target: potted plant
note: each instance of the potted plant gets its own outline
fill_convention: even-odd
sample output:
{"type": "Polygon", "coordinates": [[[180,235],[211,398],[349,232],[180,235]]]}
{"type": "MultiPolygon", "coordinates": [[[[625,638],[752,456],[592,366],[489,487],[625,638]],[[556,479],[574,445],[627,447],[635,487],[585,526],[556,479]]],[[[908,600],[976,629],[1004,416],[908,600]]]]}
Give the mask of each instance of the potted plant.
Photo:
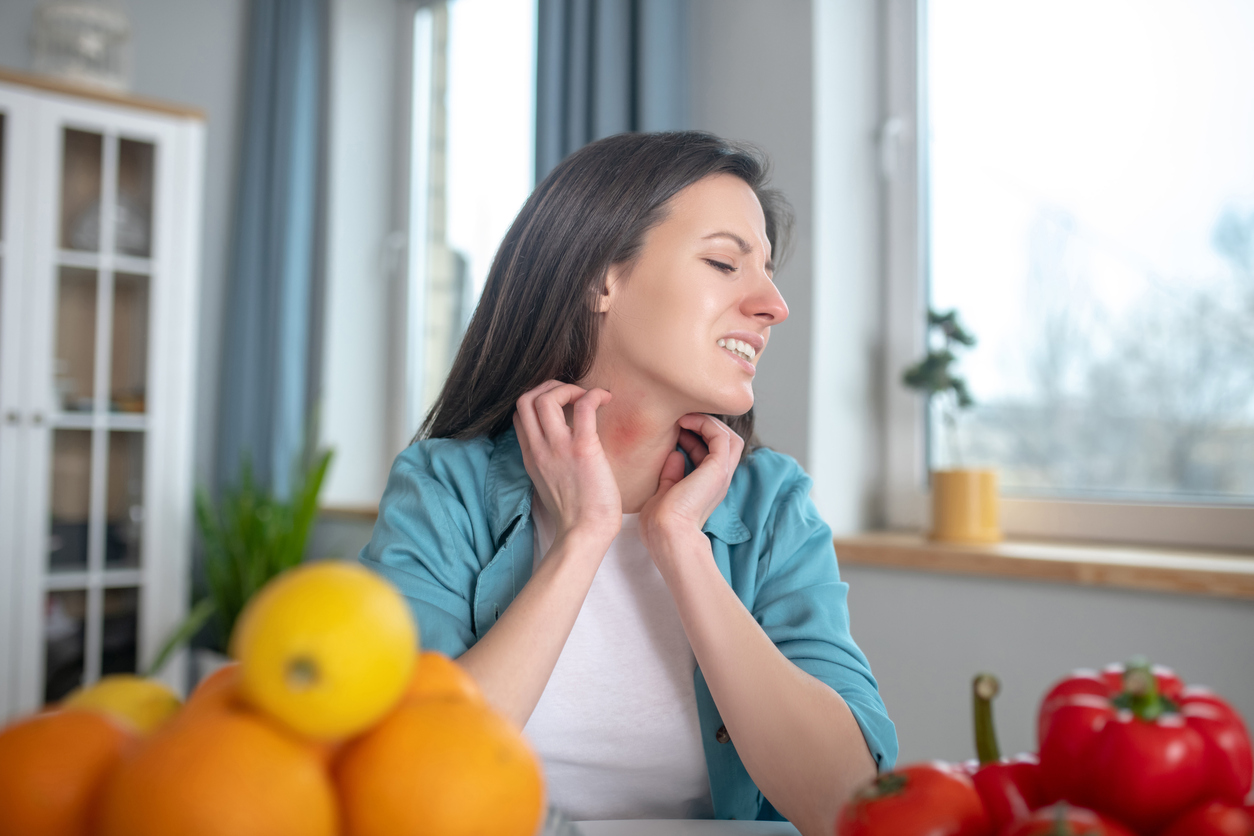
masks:
{"type": "MultiPolygon", "coordinates": [[[[256,482],[248,454],[242,457],[239,485],[224,490],[216,509],[203,485],[196,494],[196,518],[204,549],[205,591],[179,627],[170,635],[146,675],[155,675],[178,647],[190,640],[206,626],[210,625],[208,650],[217,653],[223,662],[234,625],[248,600],[273,577],[301,562],[318,508],[318,497],[333,454],[330,450],[298,456],[288,499],[282,499],[256,482]]],[[[211,672],[198,663],[197,679],[211,672]]]]}
{"type": "Polygon", "coordinates": [[[989,543],[1001,540],[998,518],[998,492],[996,471],[963,467],[958,422],[961,412],[975,404],[964,379],[956,373],[957,351],[974,346],[977,339],[959,323],[957,311],[939,312],[929,309],[927,334],[928,352],[922,359],[904,371],[902,380],[905,385],[925,394],[928,414],[934,409],[939,410],[944,429],[946,458],[952,462],[952,467],[931,470],[932,508],[931,539],[946,542],[989,543]]]}

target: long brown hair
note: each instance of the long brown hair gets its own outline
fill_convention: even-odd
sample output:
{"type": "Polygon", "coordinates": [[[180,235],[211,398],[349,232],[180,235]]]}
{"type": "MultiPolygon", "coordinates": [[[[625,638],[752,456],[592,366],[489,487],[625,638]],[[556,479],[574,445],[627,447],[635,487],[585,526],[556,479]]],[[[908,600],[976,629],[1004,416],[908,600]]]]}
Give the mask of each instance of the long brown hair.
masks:
{"type": "MultiPolygon", "coordinates": [[[[766,187],[768,162],[757,149],[730,143],[705,132],[620,133],[584,146],[557,165],[527,200],[499,247],[481,297],[440,394],[415,437],[467,439],[495,435],[509,428],[518,397],[548,379],[575,383],[590,371],[597,347],[598,321],[593,301],[604,289],[609,266],[631,262],[638,255],[646,233],[664,218],[668,201],[684,188],[708,176],[723,173],[739,177],[753,189],[763,209],[767,234],[776,263],[782,261],[792,221],[792,211],[780,193],[766,187]]],[[[753,409],[740,416],[718,416],[746,441],[745,454],[755,445],[753,409]]]]}

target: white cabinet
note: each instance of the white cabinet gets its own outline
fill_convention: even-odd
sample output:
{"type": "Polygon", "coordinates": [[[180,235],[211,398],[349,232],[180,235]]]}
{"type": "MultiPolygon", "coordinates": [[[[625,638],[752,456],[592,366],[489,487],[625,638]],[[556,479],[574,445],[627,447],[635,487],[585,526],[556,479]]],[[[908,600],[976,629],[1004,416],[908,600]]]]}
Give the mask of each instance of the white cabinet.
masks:
{"type": "MultiPolygon", "coordinates": [[[[107,673],[142,670],[185,613],[192,538],[192,408],[204,122],[193,111],[110,95],[86,96],[46,81],[2,71],[0,75],[0,721],[27,712],[107,673]]],[[[180,657],[163,674],[168,684],[181,687],[184,662],[180,657]]]]}

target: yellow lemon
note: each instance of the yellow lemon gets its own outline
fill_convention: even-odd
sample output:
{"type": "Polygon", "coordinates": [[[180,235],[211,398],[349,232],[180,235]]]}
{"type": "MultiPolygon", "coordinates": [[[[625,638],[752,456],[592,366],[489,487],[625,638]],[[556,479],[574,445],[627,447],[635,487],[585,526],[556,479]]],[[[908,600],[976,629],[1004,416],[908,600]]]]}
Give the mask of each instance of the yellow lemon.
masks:
{"type": "Polygon", "coordinates": [[[240,662],[240,691],[245,700],[302,735],[319,740],[333,741],[353,735],[372,725],[397,703],[410,681],[419,633],[405,600],[386,580],[356,564],[327,560],[302,566],[277,576],[250,601],[237,622],[231,642],[232,655],[240,662]]]}
{"type": "Polygon", "coordinates": [[[95,683],[73,692],[61,704],[66,707],[80,708],[98,711],[125,722],[142,734],[151,733],[178,712],[182,704],[180,698],[170,689],[160,682],[128,674],[107,675],[95,683]]]}

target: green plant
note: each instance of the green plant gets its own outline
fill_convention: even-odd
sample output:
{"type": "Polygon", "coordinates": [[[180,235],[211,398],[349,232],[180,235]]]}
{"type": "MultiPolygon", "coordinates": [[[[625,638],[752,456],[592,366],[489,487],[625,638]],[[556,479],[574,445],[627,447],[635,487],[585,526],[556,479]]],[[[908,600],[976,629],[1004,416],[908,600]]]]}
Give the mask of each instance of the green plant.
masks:
{"type": "Polygon", "coordinates": [[[961,461],[961,452],[958,445],[957,422],[959,413],[975,404],[964,378],[957,374],[954,368],[958,358],[955,351],[961,348],[970,348],[976,344],[976,338],[959,323],[956,309],[943,313],[929,309],[927,320],[927,336],[928,352],[922,359],[905,369],[902,376],[903,385],[925,394],[929,410],[934,403],[939,405],[955,460],[961,461]]]}
{"type": "Polygon", "coordinates": [[[213,649],[225,652],[237,618],[250,598],[275,575],[300,563],[318,510],[317,501],[333,452],[329,450],[298,458],[288,500],[281,499],[255,481],[250,456],[242,456],[239,485],[224,490],[216,510],[204,486],[196,491],[196,518],[204,549],[206,595],[196,602],[182,624],[170,635],[148,671],[149,677],[160,670],[174,651],[213,620],[213,649]]]}

